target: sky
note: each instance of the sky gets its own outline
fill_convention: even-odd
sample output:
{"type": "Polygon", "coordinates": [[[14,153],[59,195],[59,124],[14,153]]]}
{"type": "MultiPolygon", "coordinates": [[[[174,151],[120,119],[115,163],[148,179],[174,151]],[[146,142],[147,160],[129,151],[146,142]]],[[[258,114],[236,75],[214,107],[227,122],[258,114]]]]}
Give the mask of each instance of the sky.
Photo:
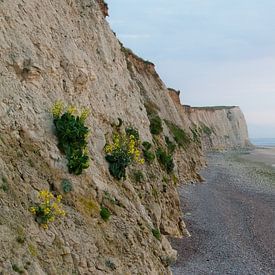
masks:
{"type": "Polygon", "coordinates": [[[181,91],[181,103],[195,106],[228,105],[240,106],[246,118],[250,137],[275,137],[275,0],[107,0],[110,16],[108,20],[112,29],[127,48],[131,49],[142,58],[152,61],[156,66],[156,70],[167,86],[181,91]]]}

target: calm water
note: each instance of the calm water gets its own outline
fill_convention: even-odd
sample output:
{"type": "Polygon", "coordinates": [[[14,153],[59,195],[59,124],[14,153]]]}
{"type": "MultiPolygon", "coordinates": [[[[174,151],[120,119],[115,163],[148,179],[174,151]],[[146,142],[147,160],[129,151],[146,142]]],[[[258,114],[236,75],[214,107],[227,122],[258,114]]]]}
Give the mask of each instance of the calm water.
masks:
{"type": "Polygon", "coordinates": [[[262,147],[266,146],[269,147],[275,147],[275,138],[252,138],[250,139],[253,145],[254,144],[256,146],[262,147]]]}

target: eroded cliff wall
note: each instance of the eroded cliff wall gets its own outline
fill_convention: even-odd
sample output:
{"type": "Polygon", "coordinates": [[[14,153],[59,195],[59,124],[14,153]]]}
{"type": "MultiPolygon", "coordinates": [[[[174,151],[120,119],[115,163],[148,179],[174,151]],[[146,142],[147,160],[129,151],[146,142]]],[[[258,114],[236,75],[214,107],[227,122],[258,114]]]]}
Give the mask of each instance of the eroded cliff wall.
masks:
{"type": "Polygon", "coordinates": [[[185,127],[196,131],[200,137],[202,144],[203,151],[213,150],[218,150],[242,148],[247,148],[252,146],[249,140],[247,127],[245,118],[241,110],[238,106],[222,106],[200,107],[193,107],[186,105],[181,105],[179,97],[180,92],[172,89],[169,89],[170,96],[173,100],[178,111],[182,116],[185,127]]]}
{"type": "MultiPolygon", "coordinates": [[[[105,20],[108,10],[103,1],[87,0],[72,0],[46,1],[1,0],[0,5],[0,203],[0,274],[12,274],[20,271],[31,274],[170,274],[169,265],[177,256],[167,240],[168,235],[180,237],[188,234],[181,216],[177,185],[190,180],[199,180],[198,171],[204,163],[200,139],[190,129],[191,121],[202,119],[198,112],[187,116],[181,106],[176,105],[168,90],[155,72],[154,65],[139,58],[121,45],[105,20]],[[91,160],[90,166],[80,176],[68,173],[66,157],[59,151],[55,134],[51,109],[56,100],[62,100],[65,105],[73,105],[78,109],[85,107],[92,111],[86,122],[90,129],[88,149],[91,160]],[[118,117],[123,121],[121,128],[132,127],[139,131],[140,140],[152,143],[152,153],[162,148],[173,160],[174,166],[168,174],[156,157],[150,164],[136,164],[128,168],[126,180],[117,181],[110,175],[105,157],[104,147],[118,123],[118,117]],[[51,191],[54,196],[63,195],[62,204],[67,216],[50,224],[47,230],[39,226],[29,208],[37,202],[37,192],[45,189],[51,191]],[[152,135],[152,119],[162,120],[162,130],[158,135],[152,135]],[[100,217],[100,210],[103,205],[110,210],[111,216],[107,222],[100,217]],[[61,186],[64,179],[72,184],[73,191],[65,193],[61,186]],[[134,174],[138,171],[144,175],[138,181],[134,174]]],[[[212,120],[210,115],[204,122],[212,120]]]]}

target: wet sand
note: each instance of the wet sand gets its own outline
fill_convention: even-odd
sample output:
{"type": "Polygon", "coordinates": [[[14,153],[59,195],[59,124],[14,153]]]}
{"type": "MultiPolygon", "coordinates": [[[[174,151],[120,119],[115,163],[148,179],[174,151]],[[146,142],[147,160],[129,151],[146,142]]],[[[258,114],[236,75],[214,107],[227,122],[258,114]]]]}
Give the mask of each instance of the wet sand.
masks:
{"type": "Polygon", "coordinates": [[[275,162],[274,149],[257,149],[250,153],[244,152],[238,153],[210,154],[208,160],[209,166],[201,173],[206,181],[202,184],[193,184],[180,187],[181,204],[184,215],[183,217],[192,236],[189,238],[172,240],[173,247],[178,250],[178,260],[172,267],[173,274],[177,275],[202,274],[275,274],[275,169],[271,165],[275,162]]]}

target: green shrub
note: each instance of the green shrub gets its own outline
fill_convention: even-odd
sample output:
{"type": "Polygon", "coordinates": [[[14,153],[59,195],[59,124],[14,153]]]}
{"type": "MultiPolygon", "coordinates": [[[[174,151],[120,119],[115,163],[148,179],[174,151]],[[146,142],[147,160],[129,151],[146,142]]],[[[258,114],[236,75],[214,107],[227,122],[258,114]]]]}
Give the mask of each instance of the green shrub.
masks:
{"type": "Polygon", "coordinates": [[[150,101],[148,101],[145,105],[146,110],[148,118],[150,122],[150,130],[151,134],[156,135],[158,135],[163,131],[162,122],[161,118],[158,115],[158,111],[159,109],[157,105],[150,101]]]}
{"type": "Polygon", "coordinates": [[[176,144],[171,141],[170,141],[169,137],[165,136],[165,140],[168,151],[170,154],[173,154],[176,148],[176,144]]]}
{"type": "Polygon", "coordinates": [[[138,130],[132,127],[127,127],[125,130],[126,134],[130,137],[131,135],[134,136],[136,140],[139,140],[139,134],[138,130]]]}
{"type": "Polygon", "coordinates": [[[160,241],[161,239],[161,234],[159,230],[160,229],[154,228],[151,230],[153,235],[156,239],[160,241]]]}
{"type": "Polygon", "coordinates": [[[142,183],[140,182],[144,181],[144,176],[142,172],[143,171],[137,170],[133,172],[133,178],[136,183],[142,183]]]}
{"type": "Polygon", "coordinates": [[[56,135],[58,139],[58,146],[62,153],[66,154],[68,162],[67,167],[68,165],[69,172],[78,175],[82,173],[83,169],[87,169],[89,166],[89,158],[87,152],[87,138],[89,130],[84,124],[88,114],[87,110],[83,111],[80,116],[73,114],[77,111],[73,107],[69,107],[67,111],[62,114],[63,109],[63,105],[61,102],[57,102],[53,107],[52,111],[54,119],[54,123],[56,130],[56,135]]]}
{"type": "Polygon", "coordinates": [[[167,120],[165,120],[165,122],[172,134],[174,139],[178,145],[179,146],[185,148],[190,144],[191,140],[188,134],[182,129],[173,123],[167,120]]]}
{"type": "Polygon", "coordinates": [[[142,147],[143,146],[145,150],[150,150],[152,146],[153,145],[149,142],[145,141],[142,143],[142,147]]]}
{"type": "Polygon", "coordinates": [[[101,208],[100,215],[103,220],[106,221],[110,218],[111,214],[108,208],[102,206],[101,208]]]}
{"type": "Polygon", "coordinates": [[[159,135],[163,131],[162,122],[161,118],[156,114],[154,115],[149,116],[150,126],[150,130],[151,134],[155,135],[159,135]]]}
{"type": "Polygon", "coordinates": [[[155,154],[152,152],[145,150],[141,150],[143,151],[143,155],[145,160],[147,163],[151,163],[153,162],[155,158],[155,154]]]}
{"type": "Polygon", "coordinates": [[[143,147],[143,150],[142,148],[144,158],[147,163],[151,163],[153,162],[155,158],[155,154],[152,152],[150,150],[152,146],[153,145],[149,142],[146,141],[142,143],[143,147]]]}
{"type": "Polygon", "coordinates": [[[174,168],[173,156],[162,149],[163,148],[158,148],[156,152],[156,155],[159,162],[163,168],[164,169],[165,169],[168,174],[172,172],[174,168]]]}
{"type": "Polygon", "coordinates": [[[113,136],[113,142],[110,144],[106,144],[105,149],[106,156],[105,157],[109,164],[109,171],[111,175],[115,178],[119,180],[126,177],[126,169],[131,163],[136,162],[143,164],[145,159],[140,158],[140,152],[139,147],[140,141],[136,139],[133,135],[127,136],[129,135],[123,135],[116,132],[113,136]]]}
{"type": "Polygon", "coordinates": [[[62,179],[61,186],[62,189],[64,193],[68,193],[72,191],[73,189],[73,187],[71,181],[67,179],[62,179]]]}

